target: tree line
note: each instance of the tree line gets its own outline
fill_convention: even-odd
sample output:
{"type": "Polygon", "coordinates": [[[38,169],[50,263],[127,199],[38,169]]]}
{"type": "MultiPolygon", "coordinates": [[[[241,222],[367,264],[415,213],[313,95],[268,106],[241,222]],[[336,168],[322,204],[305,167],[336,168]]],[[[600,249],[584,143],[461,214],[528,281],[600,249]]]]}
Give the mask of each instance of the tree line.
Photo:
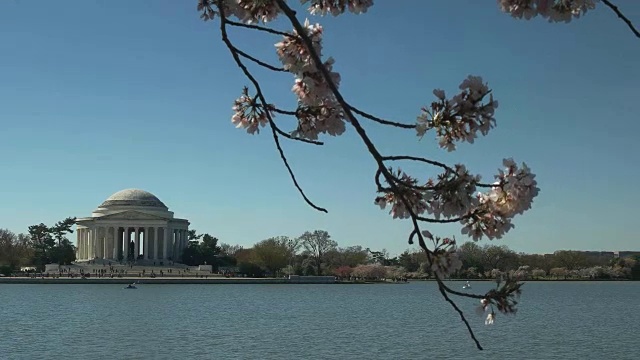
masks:
{"type": "MultiPolygon", "coordinates": [[[[250,248],[222,243],[218,244],[218,239],[205,234],[211,240],[198,242],[194,231],[182,262],[189,265],[203,264],[196,259],[205,259],[216,268],[232,267],[239,273],[255,276],[318,275],[332,275],[344,278],[378,279],[387,278],[403,278],[426,279],[431,277],[426,255],[422,249],[416,248],[406,250],[398,256],[390,256],[386,249],[376,251],[359,245],[342,247],[324,230],[306,231],[298,237],[278,236],[259,241],[250,248]],[[190,254],[204,254],[197,257],[190,254]]],[[[560,250],[550,254],[536,254],[518,253],[503,245],[486,244],[482,246],[470,241],[458,246],[456,253],[462,263],[462,268],[453,274],[450,278],[467,279],[493,279],[499,276],[509,275],[527,279],[640,279],[640,257],[615,258],[603,255],[589,255],[583,251],[560,250]]]]}
{"type": "Polygon", "coordinates": [[[70,264],[75,261],[75,257],[76,248],[73,244],[66,236],[74,232],[72,228],[76,221],[76,217],[69,217],[52,225],[47,225],[43,223],[29,226],[26,234],[16,234],[6,229],[0,228],[0,274],[7,274],[22,266],[33,266],[39,269],[43,269],[45,264],[51,263],[70,264]]]}
{"type": "MultiPolygon", "coordinates": [[[[247,248],[222,242],[210,234],[198,234],[196,230],[190,230],[188,245],[182,255],[182,263],[192,266],[211,264],[215,271],[234,272],[256,277],[296,275],[331,275],[347,278],[378,279],[387,278],[404,278],[425,279],[430,278],[431,274],[424,251],[418,248],[408,249],[398,256],[390,256],[386,249],[374,250],[359,245],[342,247],[324,230],[307,231],[297,237],[277,236],[262,240],[247,248]]],[[[550,254],[536,254],[518,253],[503,245],[485,244],[481,247],[477,242],[470,241],[458,246],[456,253],[462,263],[462,268],[453,274],[451,278],[468,279],[484,279],[507,275],[530,279],[568,279],[575,278],[604,279],[640,279],[640,256],[623,258],[592,255],[580,251],[560,250],[550,254]]],[[[42,223],[29,226],[27,234],[16,234],[6,229],[0,229],[0,272],[8,273],[22,266],[33,266],[42,270],[47,263],[70,264],[75,261],[76,246],[66,237],[72,233],[76,218],[70,217],[49,226],[42,223]]]]}

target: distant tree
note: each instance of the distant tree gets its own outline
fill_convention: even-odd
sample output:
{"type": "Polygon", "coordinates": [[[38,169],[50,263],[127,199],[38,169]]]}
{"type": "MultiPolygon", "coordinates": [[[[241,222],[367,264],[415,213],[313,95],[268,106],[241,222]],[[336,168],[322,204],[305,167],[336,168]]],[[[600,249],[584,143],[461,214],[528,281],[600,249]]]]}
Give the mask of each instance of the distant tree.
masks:
{"type": "Polygon", "coordinates": [[[630,260],[628,264],[629,264],[630,267],[629,272],[629,278],[632,280],[640,280],[640,255],[635,255],[628,258],[630,260]]]}
{"type": "Polygon", "coordinates": [[[188,231],[188,241],[199,241],[203,234],[197,234],[197,231],[194,229],[192,229],[188,231]]]}
{"type": "Polygon", "coordinates": [[[75,261],[75,246],[66,238],[66,234],[73,233],[72,227],[77,219],[73,217],[69,217],[61,221],[50,227],[42,223],[28,227],[29,237],[29,242],[33,250],[33,264],[43,269],[45,264],[52,263],[65,264],[69,264],[75,261]]]}
{"type": "Polygon", "coordinates": [[[328,252],[337,248],[337,242],[331,239],[329,233],[323,230],[316,230],[312,232],[306,232],[299,237],[303,246],[310,257],[314,259],[316,267],[316,271],[317,275],[322,274],[322,265],[325,259],[325,256],[328,252]]]}
{"type": "Polygon", "coordinates": [[[50,228],[42,222],[40,224],[29,226],[28,231],[30,236],[31,244],[34,250],[33,264],[43,269],[44,265],[51,262],[51,252],[55,244],[55,239],[52,237],[50,228]]]}
{"type": "Polygon", "coordinates": [[[222,255],[230,256],[231,257],[235,257],[238,252],[244,249],[241,245],[232,245],[225,243],[220,243],[220,251],[222,255]]]}
{"type": "Polygon", "coordinates": [[[412,251],[407,250],[400,255],[398,261],[400,266],[404,267],[407,271],[411,272],[415,272],[420,270],[421,264],[426,263],[427,259],[426,253],[421,250],[417,249],[412,251]]]}
{"type": "Polygon", "coordinates": [[[343,265],[334,270],[334,274],[337,276],[344,278],[349,276],[353,271],[353,268],[346,266],[343,265]]]}
{"type": "Polygon", "coordinates": [[[253,255],[256,263],[266,269],[270,274],[276,274],[281,269],[288,265],[291,258],[292,257],[289,239],[285,237],[274,237],[259,242],[253,246],[253,255]]]}
{"type": "Polygon", "coordinates": [[[58,222],[53,226],[49,229],[52,235],[57,242],[60,247],[64,239],[66,239],[66,235],[74,232],[72,228],[76,223],[76,217],[70,217],[58,222]]]}
{"type": "Polygon", "coordinates": [[[561,250],[554,252],[554,262],[556,267],[562,267],[568,270],[576,270],[588,266],[588,260],[586,256],[583,252],[566,250],[561,250]]]}
{"type": "Polygon", "coordinates": [[[482,249],[484,269],[493,269],[508,270],[509,265],[515,265],[517,257],[517,255],[505,245],[498,246],[496,245],[485,245],[482,249]]]}
{"type": "Polygon", "coordinates": [[[29,239],[28,235],[22,234],[17,235],[7,229],[0,229],[0,265],[6,265],[11,271],[19,266],[31,263],[33,255],[33,251],[29,243],[29,239]]]}
{"type": "Polygon", "coordinates": [[[477,243],[472,241],[468,241],[460,245],[457,251],[458,256],[462,263],[464,268],[474,267],[481,273],[485,272],[484,265],[485,267],[484,256],[484,250],[477,243]]]}

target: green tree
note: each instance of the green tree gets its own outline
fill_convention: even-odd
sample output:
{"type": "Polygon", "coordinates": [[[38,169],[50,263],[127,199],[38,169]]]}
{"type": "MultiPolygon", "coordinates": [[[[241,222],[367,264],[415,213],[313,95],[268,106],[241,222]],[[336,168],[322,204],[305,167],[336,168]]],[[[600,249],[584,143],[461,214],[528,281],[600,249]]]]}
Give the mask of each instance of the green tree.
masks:
{"type": "Polygon", "coordinates": [[[483,248],[479,246],[476,242],[468,241],[459,246],[457,251],[464,268],[475,268],[479,273],[483,273],[485,271],[484,266],[484,252],[483,248]]]}
{"type": "Polygon", "coordinates": [[[291,258],[291,250],[289,246],[289,239],[285,237],[276,237],[274,238],[270,238],[259,242],[253,246],[253,252],[256,263],[264,268],[272,274],[276,274],[278,270],[282,269],[288,265],[291,258]]]}
{"type": "Polygon", "coordinates": [[[40,224],[29,226],[28,231],[30,236],[31,244],[34,250],[33,264],[42,269],[44,268],[44,265],[51,262],[51,253],[55,243],[55,241],[51,234],[51,231],[49,227],[43,223],[40,224]]]}
{"type": "Polygon", "coordinates": [[[76,223],[76,217],[70,217],[58,222],[53,226],[48,229],[55,240],[56,240],[59,246],[61,246],[64,239],[66,239],[66,234],[74,233],[72,228],[76,223]]]}

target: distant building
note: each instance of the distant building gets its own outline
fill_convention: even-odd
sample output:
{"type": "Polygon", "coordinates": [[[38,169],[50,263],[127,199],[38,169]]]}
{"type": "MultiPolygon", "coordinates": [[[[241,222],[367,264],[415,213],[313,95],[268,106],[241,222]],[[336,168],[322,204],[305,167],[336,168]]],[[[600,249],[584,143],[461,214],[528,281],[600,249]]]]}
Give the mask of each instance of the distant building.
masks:
{"type": "Polygon", "coordinates": [[[183,251],[187,246],[189,221],[185,219],[174,218],[174,213],[161,201],[154,195],[146,191],[135,189],[125,189],[110,196],[94,211],[91,216],[77,219],[77,250],[76,257],[79,261],[96,259],[125,260],[145,260],[149,262],[164,260],[180,261],[183,251]]]}
{"type": "Polygon", "coordinates": [[[617,251],[615,252],[614,253],[616,258],[622,258],[634,256],[640,256],[640,251],[617,251]]]}

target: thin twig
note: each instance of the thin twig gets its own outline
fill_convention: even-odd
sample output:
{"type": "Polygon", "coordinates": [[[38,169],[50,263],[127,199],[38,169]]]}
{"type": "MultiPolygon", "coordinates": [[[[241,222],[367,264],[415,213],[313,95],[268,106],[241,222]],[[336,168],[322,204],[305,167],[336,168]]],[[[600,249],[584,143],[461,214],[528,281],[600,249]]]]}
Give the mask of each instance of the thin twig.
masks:
{"type": "Polygon", "coordinates": [[[431,160],[425,158],[413,156],[383,156],[382,159],[384,161],[393,161],[408,160],[422,162],[439,167],[452,172],[456,173],[454,169],[443,163],[437,161],[431,160]]]}
{"type": "MultiPolygon", "coordinates": [[[[227,20],[226,20],[223,7],[220,0],[217,5],[221,15],[220,28],[223,41],[229,49],[233,57],[237,64],[242,70],[247,77],[253,84],[256,89],[257,94],[265,108],[268,104],[262,93],[259,83],[248,70],[240,58],[239,54],[234,50],[235,48],[229,39],[227,34],[226,27],[227,20]]],[[[267,110],[265,113],[270,124],[277,149],[284,164],[287,169],[294,184],[308,205],[319,211],[327,213],[327,210],[314,204],[306,195],[300,186],[289,164],[279,141],[277,128],[270,114],[267,110]]]]}
{"type": "Polygon", "coordinates": [[[617,6],[612,3],[608,0],[602,0],[602,2],[614,12],[618,17],[624,21],[636,37],[640,38],[640,31],[638,31],[627,17],[619,10],[617,6]]]}
{"type": "Polygon", "coordinates": [[[355,113],[359,115],[368,119],[384,125],[388,125],[401,128],[412,129],[416,128],[416,124],[405,124],[391,121],[380,118],[373,115],[365,112],[349,104],[349,108],[355,113]]]}
{"type": "Polygon", "coordinates": [[[246,24],[239,22],[233,21],[225,18],[225,22],[229,25],[237,27],[242,27],[261,31],[269,33],[276,35],[279,35],[288,37],[292,37],[293,35],[289,33],[257,25],[250,24],[246,24]]]}
{"type": "MultiPolygon", "coordinates": [[[[455,302],[451,300],[445,291],[442,286],[439,286],[439,290],[442,295],[445,299],[455,310],[459,315],[461,319],[465,325],[470,335],[476,346],[479,350],[483,350],[483,348],[478,340],[475,335],[469,323],[465,317],[462,311],[455,303],[455,302]]],[[[440,282],[439,278],[437,282],[440,282]]]]}
{"type": "Polygon", "coordinates": [[[235,47],[234,46],[235,51],[240,55],[250,60],[259,65],[271,70],[278,72],[284,72],[287,71],[283,68],[278,67],[271,65],[256,58],[235,47]]]}

